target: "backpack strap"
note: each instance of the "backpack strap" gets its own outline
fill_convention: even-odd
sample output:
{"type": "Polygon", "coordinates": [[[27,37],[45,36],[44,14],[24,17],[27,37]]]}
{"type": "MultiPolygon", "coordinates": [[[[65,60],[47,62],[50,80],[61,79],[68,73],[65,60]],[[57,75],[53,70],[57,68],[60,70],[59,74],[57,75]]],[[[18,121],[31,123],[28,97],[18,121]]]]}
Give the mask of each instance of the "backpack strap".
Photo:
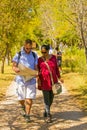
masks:
{"type": "Polygon", "coordinates": [[[32,51],[32,53],[35,60],[36,54],[35,56],[35,52],[32,51]]]}
{"type": "MultiPolygon", "coordinates": [[[[21,51],[19,51],[18,54],[18,62],[20,59],[21,55],[21,51]]],[[[35,60],[36,54],[35,56],[35,52],[32,51],[32,53],[35,60]]]]}
{"type": "Polygon", "coordinates": [[[18,54],[18,62],[20,59],[21,55],[21,51],[19,51],[18,54]]]}

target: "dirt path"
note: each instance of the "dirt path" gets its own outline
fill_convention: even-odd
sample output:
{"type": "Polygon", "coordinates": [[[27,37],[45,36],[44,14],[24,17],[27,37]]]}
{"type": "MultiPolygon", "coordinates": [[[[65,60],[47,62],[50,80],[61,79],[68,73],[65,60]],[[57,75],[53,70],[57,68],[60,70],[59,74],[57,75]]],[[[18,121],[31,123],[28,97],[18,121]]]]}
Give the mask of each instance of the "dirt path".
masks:
{"type": "Polygon", "coordinates": [[[49,124],[46,124],[43,119],[43,104],[42,93],[39,91],[37,91],[37,97],[33,104],[32,110],[31,112],[31,116],[32,122],[30,123],[26,123],[24,119],[20,114],[20,107],[17,102],[17,98],[15,94],[15,86],[12,84],[14,84],[13,81],[9,88],[7,92],[6,98],[4,101],[0,102],[0,130],[87,130],[87,114],[82,112],[76,105],[75,101],[71,95],[69,95],[67,91],[63,89],[63,93],[61,95],[57,96],[55,96],[53,105],[52,105],[51,109],[53,122],[49,124]]]}

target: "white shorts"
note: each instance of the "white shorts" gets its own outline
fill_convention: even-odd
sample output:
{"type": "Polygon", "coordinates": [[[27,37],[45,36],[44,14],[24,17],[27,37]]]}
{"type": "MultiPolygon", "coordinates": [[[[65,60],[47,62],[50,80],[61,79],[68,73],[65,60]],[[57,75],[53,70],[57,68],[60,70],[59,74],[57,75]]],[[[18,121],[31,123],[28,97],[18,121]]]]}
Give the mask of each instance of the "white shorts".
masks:
{"type": "Polygon", "coordinates": [[[22,84],[18,84],[18,86],[16,90],[18,96],[18,100],[25,100],[26,98],[31,99],[35,99],[36,97],[36,84],[30,85],[26,87],[22,84]]]}

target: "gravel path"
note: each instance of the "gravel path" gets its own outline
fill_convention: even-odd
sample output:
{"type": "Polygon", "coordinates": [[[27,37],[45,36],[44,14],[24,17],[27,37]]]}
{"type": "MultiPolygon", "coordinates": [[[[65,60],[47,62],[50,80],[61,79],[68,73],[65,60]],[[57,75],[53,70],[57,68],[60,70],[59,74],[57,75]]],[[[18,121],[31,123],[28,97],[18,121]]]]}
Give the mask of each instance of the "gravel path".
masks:
{"type": "Polygon", "coordinates": [[[71,95],[63,88],[63,92],[59,95],[54,97],[54,102],[51,108],[52,116],[52,117],[53,122],[48,124],[44,122],[43,117],[43,106],[44,108],[42,96],[42,92],[37,90],[37,97],[33,104],[31,112],[31,116],[32,122],[30,123],[26,123],[24,119],[20,114],[20,106],[17,101],[15,85],[13,81],[9,88],[6,95],[6,99],[5,100],[0,102],[0,130],[87,130],[87,113],[83,113],[78,107],[75,102],[75,101],[71,95]]]}

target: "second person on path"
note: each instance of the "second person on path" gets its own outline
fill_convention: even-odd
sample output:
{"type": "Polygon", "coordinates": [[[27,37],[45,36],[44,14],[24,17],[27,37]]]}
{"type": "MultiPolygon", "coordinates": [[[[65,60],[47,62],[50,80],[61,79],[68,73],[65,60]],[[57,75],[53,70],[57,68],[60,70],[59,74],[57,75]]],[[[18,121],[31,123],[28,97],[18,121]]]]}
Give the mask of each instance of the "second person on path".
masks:
{"type": "Polygon", "coordinates": [[[41,51],[42,55],[43,56],[39,57],[38,62],[39,78],[39,83],[41,84],[38,84],[38,88],[41,90],[42,90],[44,101],[45,108],[44,112],[44,116],[46,120],[47,123],[50,123],[52,121],[51,118],[52,117],[50,112],[50,108],[53,102],[54,95],[52,89],[52,84],[51,80],[50,73],[46,64],[46,63],[48,64],[50,69],[52,73],[54,83],[57,83],[58,81],[58,77],[60,80],[60,75],[59,70],[57,64],[56,56],[55,56],[51,54],[49,54],[49,49],[50,49],[49,45],[42,45],[41,47],[41,51]]]}

